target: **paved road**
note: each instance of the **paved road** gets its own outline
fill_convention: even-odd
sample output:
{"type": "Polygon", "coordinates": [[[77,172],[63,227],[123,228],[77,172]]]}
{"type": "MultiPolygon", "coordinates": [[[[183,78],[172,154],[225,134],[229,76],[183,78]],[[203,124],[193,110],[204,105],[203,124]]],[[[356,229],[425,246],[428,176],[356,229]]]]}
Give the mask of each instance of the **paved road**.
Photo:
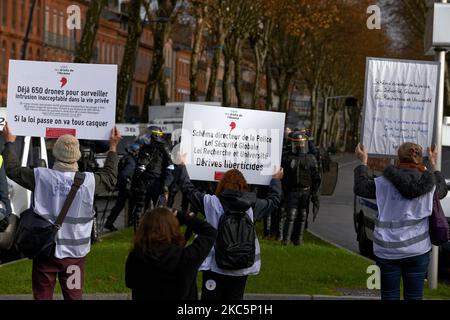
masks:
{"type": "Polygon", "coordinates": [[[358,254],[358,244],[356,240],[356,234],[354,229],[353,220],[353,169],[357,166],[359,162],[353,154],[345,154],[339,156],[335,159],[339,164],[338,182],[333,196],[321,196],[321,204],[318,216],[315,222],[310,221],[309,228],[312,232],[323,238],[339,245],[358,254]]]}

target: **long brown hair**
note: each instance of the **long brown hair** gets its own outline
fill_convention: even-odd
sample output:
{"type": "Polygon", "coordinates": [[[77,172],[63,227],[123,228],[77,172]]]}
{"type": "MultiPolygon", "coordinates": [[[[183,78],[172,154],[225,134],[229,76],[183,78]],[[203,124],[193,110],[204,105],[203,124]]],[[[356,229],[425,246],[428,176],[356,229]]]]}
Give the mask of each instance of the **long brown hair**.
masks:
{"type": "Polygon", "coordinates": [[[220,181],[219,181],[215,194],[218,195],[223,192],[223,190],[227,189],[236,190],[244,192],[249,191],[249,188],[247,183],[243,175],[239,170],[235,169],[231,169],[225,173],[220,181]]]}
{"type": "Polygon", "coordinates": [[[135,235],[132,249],[137,249],[143,252],[154,252],[163,246],[172,245],[184,246],[184,238],[181,233],[178,221],[172,211],[166,208],[155,208],[155,209],[147,211],[143,216],[140,222],[139,227],[135,235]]]}

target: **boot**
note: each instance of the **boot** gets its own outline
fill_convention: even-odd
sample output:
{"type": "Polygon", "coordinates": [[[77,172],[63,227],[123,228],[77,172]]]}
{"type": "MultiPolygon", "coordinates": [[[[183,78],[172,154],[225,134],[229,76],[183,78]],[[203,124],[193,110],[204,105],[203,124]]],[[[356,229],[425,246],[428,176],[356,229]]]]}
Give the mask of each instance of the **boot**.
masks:
{"type": "Polygon", "coordinates": [[[306,224],[306,220],[307,216],[306,210],[301,210],[299,218],[300,220],[299,233],[295,240],[293,241],[294,243],[294,245],[302,245],[303,243],[303,238],[306,224]]]}
{"type": "Polygon", "coordinates": [[[291,239],[294,227],[294,222],[296,218],[298,212],[296,208],[292,208],[288,209],[288,215],[287,228],[287,232],[284,238],[284,243],[285,245],[289,244],[289,243],[291,239]]]}

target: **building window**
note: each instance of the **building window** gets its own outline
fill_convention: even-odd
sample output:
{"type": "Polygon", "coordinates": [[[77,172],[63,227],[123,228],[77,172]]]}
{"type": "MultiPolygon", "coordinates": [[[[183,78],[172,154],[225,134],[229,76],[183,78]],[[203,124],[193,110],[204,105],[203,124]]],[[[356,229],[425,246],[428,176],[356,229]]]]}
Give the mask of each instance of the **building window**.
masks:
{"type": "Polygon", "coordinates": [[[1,73],[0,78],[0,85],[2,84],[6,84],[6,75],[7,67],[6,46],[6,42],[4,41],[3,40],[0,54],[0,64],[1,68],[0,73],[1,73]]]}
{"type": "Polygon", "coordinates": [[[49,32],[50,30],[49,23],[50,17],[49,12],[49,8],[50,7],[46,6],[45,11],[45,32],[49,32]]]}
{"type": "Polygon", "coordinates": [[[116,46],[114,45],[112,45],[111,50],[111,63],[113,64],[117,63],[115,61],[115,54],[116,46]]]}
{"type": "Polygon", "coordinates": [[[8,5],[8,1],[2,1],[4,0],[0,1],[0,16],[2,25],[5,26],[7,25],[7,17],[8,5]]]}
{"type": "Polygon", "coordinates": [[[36,25],[36,29],[35,29],[38,35],[42,34],[41,33],[41,2],[39,1],[37,1],[36,6],[36,25]]]}
{"type": "Polygon", "coordinates": [[[53,27],[53,33],[56,35],[58,31],[57,29],[58,23],[58,17],[57,12],[55,9],[53,12],[53,23],[52,21],[53,27]]]}
{"type": "Polygon", "coordinates": [[[11,48],[10,55],[10,59],[16,59],[16,46],[14,42],[13,41],[11,48]]]}
{"type": "Polygon", "coordinates": [[[16,20],[17,10],[17,1],[12,1],[12,21],[11,19],[12,23],[11,27],[14,31],[16,28],[16,22],[17,18],[16,20]]]}
{"type": "Polygon", "coordinates": [[[109,63],[110,51],[110,45],[108,42],[106,45],[106,56],[105,63],[109,63]]]}
{"type": "Polygon", "coordinates": [[[67,46],[66,42],[65,44],[67,38],[65,37],[64,36],[64,19],[63,12],[60,12],[59,21],[59,36],[58,36],[60,40],[59,46],[66,48],[67,46]]]}

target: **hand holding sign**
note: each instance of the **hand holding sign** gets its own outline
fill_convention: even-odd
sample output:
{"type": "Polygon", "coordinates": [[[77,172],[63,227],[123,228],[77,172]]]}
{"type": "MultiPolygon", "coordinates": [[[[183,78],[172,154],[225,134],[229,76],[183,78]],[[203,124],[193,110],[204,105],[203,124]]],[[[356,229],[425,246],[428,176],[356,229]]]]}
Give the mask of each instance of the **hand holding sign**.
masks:
{"type": "Polygon", "coordinates": [[[11,132],[7,122],[5,122],[5,125],[3,129],[3,137],[6,143],[7,142],[15,142],[16,138],[16,136],[11,132]]]}
{"type": "Polygon", "coordinates": [[[431,167],[432,171],[435,171],[435,167],[436,167],[438,152],[437,154],[437,149],[435,144],[434,144],[430,147],[428,147],[429,162],[431,167]]]}
{"type": "Polygon", "coordinates": [[[278,167],[280,168],[277,168],[273,176],[271,177],[276,180],[280,180],[282,179],[284,175],[284,171],[282,167],[278,167]]]}
{"type": "Polygon", "coordinates": [[[363,165],[367,165],[368,157],[367,151],[364,145],[361,145],[359,142],[355,150],[356,155],[359,160],[360,160],[363,165]]]}
{"type": "Polygon", "coordinates": [[[110,145],[110,151],[116,152],[117,150],[117,146],[119,143],[121,139],[121,136],[119,131],[116,126],[111,130],[110,145]]]}

